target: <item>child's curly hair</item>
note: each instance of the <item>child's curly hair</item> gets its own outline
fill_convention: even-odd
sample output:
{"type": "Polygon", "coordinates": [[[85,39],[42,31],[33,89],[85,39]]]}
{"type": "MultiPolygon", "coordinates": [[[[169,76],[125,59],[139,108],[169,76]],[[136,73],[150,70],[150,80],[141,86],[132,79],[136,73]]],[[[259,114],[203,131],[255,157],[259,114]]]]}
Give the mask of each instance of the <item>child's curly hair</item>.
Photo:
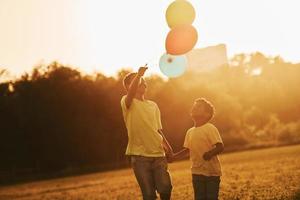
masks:
{"type": "Polygon", "coordinates": [[[199,98],[195,100],[195,103],[200,103],[205,106],[204,107],[205,110],[209,115],[208,121],[212,119],[215,113],[215,109],[211,102],[210,102],[204,98],[199,98]]]}

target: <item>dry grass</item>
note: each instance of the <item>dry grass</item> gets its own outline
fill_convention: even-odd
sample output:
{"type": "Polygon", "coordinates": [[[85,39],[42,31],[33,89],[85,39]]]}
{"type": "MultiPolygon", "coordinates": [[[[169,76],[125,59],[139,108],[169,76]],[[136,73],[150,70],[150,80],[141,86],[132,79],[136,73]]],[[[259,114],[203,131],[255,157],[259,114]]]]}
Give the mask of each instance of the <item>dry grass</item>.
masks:
{"type": "MultiPolygon", "coordinates": [[[[223,173],[220,192],[220,199],[227,200],[239,200],[296,199],[300,199],[299,188],[300,190],[300,145],[295,146],[249,151],[222,155],[221,160],[223,168],[223,173]]],[[[141,199],[139,188],[130,169],[122,170],[58,179],[47,181],[43,181],[0,188],[0,200],[9,200],[13,199],[30,200],[111,200],[115,199],[122,200],[134,200],[141,199]]],[[[173,200],[188,200],[193,199],[193,193],[188,161],[184,161],[171,164],[170,169],[172,175],[174,188],[172,195],[173,200]]]]}

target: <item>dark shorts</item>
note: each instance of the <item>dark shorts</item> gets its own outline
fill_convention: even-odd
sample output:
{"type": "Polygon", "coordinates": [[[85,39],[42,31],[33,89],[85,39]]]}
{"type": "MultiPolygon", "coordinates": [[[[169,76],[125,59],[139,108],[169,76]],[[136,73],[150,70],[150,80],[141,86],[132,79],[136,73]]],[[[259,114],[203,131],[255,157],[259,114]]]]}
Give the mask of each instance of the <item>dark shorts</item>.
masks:
{"type": "Polygon", "coordinates": [[[218,199],[220,180],[220,176],[208,176],[192,174],[192,179],[194,191],[194,194],[195,200],[216,200],[218,199]]]}

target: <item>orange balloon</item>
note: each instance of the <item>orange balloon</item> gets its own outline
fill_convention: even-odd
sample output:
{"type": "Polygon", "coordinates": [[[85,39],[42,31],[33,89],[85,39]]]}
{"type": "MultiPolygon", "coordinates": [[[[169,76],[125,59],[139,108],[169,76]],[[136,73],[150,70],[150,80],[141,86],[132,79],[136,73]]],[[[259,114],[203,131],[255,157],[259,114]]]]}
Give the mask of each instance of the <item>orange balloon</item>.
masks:
{"type": "Polygon", "coordinates": [[[183,25],[174,28],[168,33],[165,44],[167,53],[173,55],[180,55],[185,54],[191,50],[193,49],[197,42],[198,38],[197,30],[191,25],[183,25]]]}

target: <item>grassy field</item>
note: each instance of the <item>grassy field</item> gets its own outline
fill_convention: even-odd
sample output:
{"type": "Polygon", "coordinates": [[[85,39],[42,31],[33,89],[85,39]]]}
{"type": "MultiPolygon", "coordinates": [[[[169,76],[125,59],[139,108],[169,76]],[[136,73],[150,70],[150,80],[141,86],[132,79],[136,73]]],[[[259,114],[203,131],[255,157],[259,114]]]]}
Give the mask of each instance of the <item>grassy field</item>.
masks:
{"type": "MultiPolygon", "coordinates": [[[[222,163],[223,171],[220,192],[220,199],[229,200],[244,200],[291,199],[300,199],[300,145],[294,146],[240,152],[221,155],[220,158],[222,163]]],[[[5,187],[0,187],[0,200],[10,200],[14,199],[27,200],[115,200],[134,200],[141,199],[140,191],[138,186],[130,169],[72,177],[50,180],[5,187]]],[[[193,199],[193,192],[189,167],[190,165],[189,161],[183,161],[170,164],[170,169],[174,187],[172,195],[172,199],[177,200],[189,200],[193,199]]]]}

